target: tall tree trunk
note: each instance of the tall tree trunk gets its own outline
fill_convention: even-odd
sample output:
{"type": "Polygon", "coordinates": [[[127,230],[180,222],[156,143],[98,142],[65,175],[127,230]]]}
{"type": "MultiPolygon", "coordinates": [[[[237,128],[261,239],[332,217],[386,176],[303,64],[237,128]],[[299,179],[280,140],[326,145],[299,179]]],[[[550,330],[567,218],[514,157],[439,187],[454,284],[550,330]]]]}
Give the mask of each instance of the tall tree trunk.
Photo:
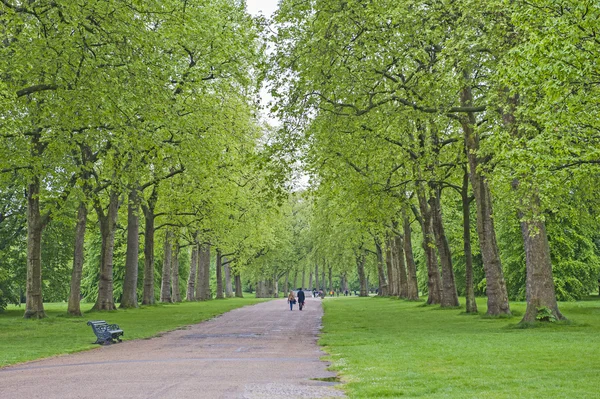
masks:
{"type": "Polygon", "coordinates": [[[392,244],[392,240],[388,238],[386,242],[385,261],[387,270],[388,278],[388,291],[390,296],[398,296],[399,294],[397,289],[395,268],[393,255],[392,244]]]}
{"type": "MultiPolygon", "coordinates": [[[[426,262],[428,270],[428,297],[427,304],[441,304],[441,281],[435,247],[431,212],[425,196],[425,189],[421,183],[417,183],[417,191],[419,204],[421,212],[419,218],[423,234],[422,246],[426,257],[426,262]]],[[[415,213],[416,217],[419,214],[415,213]]]]}
{"type": "Polygon", "coordinates": [[[414,259],[412,247],[412,233],[410,220],[406,211],[406,209],[403,209],[403,224],[404,238],[403,236],[404,254],[406,259],[407,281],[407,300],[419,300],[419,293],[416,269],[416,265],[414,259]]]}
{"type": "MultiPolygon", "coordinates": [[[[304,268],[302,271],[302,287],[303,289],[307,287],[306,282],[306,278],[305,280],[306,274],[306,272],[304,268]]],[[[312,290],[312,284],[309,284],[309,289],[312,290]]]]}
{"type": "Polygon", "coordinates": [[[278,279],[277,274],[274,274],[271,281],[272,281],[272,297],[274,298],[278,298],[279,296],[279,292],[278,279]]]}
{"type": "Polygon", "coordinates": [[[441,292],[442,296],[440,305],[443,307],[454,307],[459,306],[458,296],[456,288],[450,249],[443,225],[441,205],[441,191],[439,187],[434,187],[429,201],[432,215],[432,223],[435,239],[435,241],[439,256],[442,269],[442,288],[441,292]]]}
{"type": "Polygon", "coordinates": [[[153,305],[155,302],[155,275],[154,252],[155,222],[155,215],[154,211],[157,200],[157,189],[155,185],[147,203],[142,205],[145,219],[144,240],[144,273],[143,290],[142,305],[153,305]]]}
{"type": "Polygon", "coordinates": [[[241,277],[238,271],[234,276],[235,284],[235,297],[242,298],[243,298],[242,283],[241,277]]]}
{"type": "Polygon", "coordinates": [[[98,294],[97,301],[93,308],[95,310],[115,310],[113,286],[113,268],[114,240],[116,231],[118,211],[120,204],[118,193],[112,192],[109,195],[109,204],[108,209],[105,215],[99,203],[95,206],[99,218],[102,241],[101,248],[100,270],[98,294]]]}
{"type": "MultiPolygon", "coordinates": [[[[494,225],[491,194],[487,181],[480,170],[484,162],[479,155],[479,136],[475,130],[476,121],[474,113],[468,113],[466,118],[462,118],[461,120],[469,166],[469,176],[475,199],[477,214],[477,230],[487,285],[486,293],[488,298],[487,303],[488,307],[487,314],[492,315],[511,314],[508,300],[508,296],[501,263],[494,225]]],[[[461,93],[461,106],[471,106],[473,98],[470,87],[465,87],[461,93]]]]}
{"type": "Polygon", "coordinates": [[[265,282],[262,280],[256,282],[256,286],[255,297],[258,298],[263,298],[265,297],[263,293],[265,288],[264,287],[265,282]]]}
{"type": "Polygon", "coordinates": [[[470,200],[468,193],[469,178],[467,169],[465,167],[461,192],[463,216],[463,237],[465,261],[466,287],[466,313],[478,313],[477,305],[474,292],[474,283],[472,253],[471,247],[470,224],[470,200]]]}
{"type": "Polygon", "coordinates": [[[196,241],[192,248],[190,264],[190,270],[188,278],[188,282],[186,296],[186,301],[192,301],[196,300],[196,282],[198,267],[198,246],[196,241]]]}
{"type": "Polygon", "coordinates": [[[325,264],[324,264],[322,268],[322,280],[321,278],[322,283],[322,287],[323,291],[326,291],[327,287],[326,281],[325,264]]]}
{"type": "Polygon", "coordinates": [[[164,249],[164,256],[162,272],[161,287],[160,301],[169,303],[172,302],[171,291],[171,275],[172,253],[172,239],[173,235],[171,231],[167,229],[165,234],[164,249]]]}
{"type": "Polygon", "coordinates": [[[40,210],[40,202],[39,198],[40,188],[40,180],[36,175],[28,186],[27,197],[28,202],[27,211],[27,273],[26,296],[26,309],[24,314],[24,318],[35,318],[40,319],[46,317],[43,304],[42,289],[41,240],[42,242],[42,233],[45,226],[40,210]]]}
{"type": "Polygon", "coordinates": [[[233,287],[232,283],[231,274],[230,261],[228,261],[225,257],[224,259],[224,263],[225,285],[225,293],[227,298],[231,298],[234,296],[233,293],[233,287]]]}
{"type": "Polygon", "coordinates": [[[397,273],[399,276],[399,297],[406,299],[409,297],[408,290],[408,282],[407,269],[405,261],[404,244],[404,238],[400,235],[396,235],[393,239],[393,243],[392,248],[394,252],[394,256],[393,257],[396,261],[397,269],[397,273]]]}
{"type": "Polygon", "coordinates": [[[286,272],[285,279],[284,292],[287,294],[289,291],[289,272],[290,271],[286,272]]]}
{"type": "Polygon", "coordinates": [[[332,270],[332,266],[328,266],[328,272],[329,290],[330,292],[333,291],[333,281],[332,270]]]}
{"type": "Polygon", "coordinates": [[[358,275],[359,279],[360,288],[360,292],[359,296],[364,297],[368,297],[368,283],[366,277],[364,268],[365,262],[365,257],[364,253],[360,253],[362,254],[356,256],[357,270],[358,275]]]}
{"type": "Polygon", "coordinates": [[[172,263],[171,271],[172,275],[171,279],[172,295],[172,302],[178,303],[182,301],[181,297],[179,279],[180,275],[179,270],[179,262],[180,246],[178,240],[175,241],[173,248],[174,249],[172,263]]]}
{"type": "Polygon", "coordinates": [[[320,287],[319,280],[319,269],[317,261],[315,264],[315,281],[314,288],[316,288],[318,290],[322,289],[325,290],[325,287],[320,287]]]}
{"type": "MultiPolygon", "coordinates": [[[[538,220],[525,220],[521,222],[521,229],[525,247],[527,276],[526,283],[526,289],[527,307],[521,323],[526,322],[536,322],[539,313],[544,311],[546,307],[551,313],[553,318],[557,320],[562,320],[566,319],[561,313],[557,304],[551,264],[550,250],[544,221],[538,220]]],[[[533,205],[536,211],[539,209],[539,198],[533,198],[537,203],[533,205]]],[[[540,216],[539,212],[532,216],[535,218],[540,216]]],[[[543,321],[549,321],[548,317],[543,321]]]]}
{"type": "Polygon", "coordinates": [[[209,300],[213,297],[210,291],[210,245],[206,244],[200,246],[199,255],[198,275],[197,286],[197,300],[209,300]]]}
{"type": "Polygon", "coordinates": [[[377,265],[378,275],[378,296],[388,296],[388,284],[386,280],[386,276],[385,276],[383,250],[380,242],[376,237],[374,241],[376,248],[377,265]]]}
{"type": "Polygon", "coordinates": [[[216,252],[216,299],[224,299],[223,291],[223,287],[222,264],[222,257],[220,249],[217,249],[216,252]]]}
{"type": "Polygon", "coordinates": [[[121,301],[120,308],[138,308],[137,295],[138,266],[139,252],[139,198],[137,188],[133,188],[129,193],[128,214],[126,259],[125,268],[125,274],[123,286],[123,293],[121,301]]]}
{"type": "MultiPolygon", "coordinates": [[[[317,285],[316,283],[313,287],[313,273],[311,271],[309,274],[309,282],[308,284],[309,290],[313,290],[314,287],[315,290],[317,285]]],[[[304,271],[303,273],[303,278],[304,276],[304,271]]]]}
{"type": "MultiPolygon", "coordinates": [[[[294,273],[293,282],[292,282],[294,290],[295,289],[300,288],[298,287],[297,283],[298,273],[297,269],[294,273]]],[[[304,289],[304,287],[299,287],[302,289],[304,289]]]]}
{"type": "Polygon", "coordinates": [[[76,227],[75,230],[75,238],[73,262],[73,266],[70,287],[70,291],[67,314],[77,316],[82,316],[80,306],[81,288],[82,270],[84,259],[84,247],[87,218],[87,213],[88,211],[86,203],[82,201],[78,207],[76,227]]]}

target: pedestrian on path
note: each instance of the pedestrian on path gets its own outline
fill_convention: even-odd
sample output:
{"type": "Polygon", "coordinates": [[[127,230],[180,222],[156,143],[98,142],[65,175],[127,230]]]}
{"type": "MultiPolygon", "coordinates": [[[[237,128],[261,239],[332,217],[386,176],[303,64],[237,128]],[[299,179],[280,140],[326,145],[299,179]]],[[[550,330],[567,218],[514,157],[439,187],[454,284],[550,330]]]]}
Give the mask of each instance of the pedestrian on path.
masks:
{"type": "Polygon", "coordinates": [[[299,290],[297,295],[299,307],[299,310],[302,311],[305,301],[305,294],[303,290],[299,290]]]}
{"type": "Polygon", "coordinates": [[[289,295],[288,296],[288,302],[290,306],[290,310],[293,310],[293,306],[296,302],[296,299],[293,292],[294,291],[290,291],[289,295]]]}

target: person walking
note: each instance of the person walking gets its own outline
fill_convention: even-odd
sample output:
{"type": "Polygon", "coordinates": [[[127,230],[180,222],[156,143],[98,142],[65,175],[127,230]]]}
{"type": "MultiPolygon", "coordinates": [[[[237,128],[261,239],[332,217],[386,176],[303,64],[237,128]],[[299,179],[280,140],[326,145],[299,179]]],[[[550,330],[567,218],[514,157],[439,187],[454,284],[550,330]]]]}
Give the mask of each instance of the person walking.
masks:
{"type": "Polygon", "coordinates": [[[287,299],[290,306],[290,310],[292,311],[293,310],[293,306],[296,302],[296,299],[294,295],[293,291],[290,291],[290,292],[287,299]]]}
{"type": "Polygon", "coordinates": [[[303,290],[299,290],[297,294],[297,298],[299,306],[299,310],[302,311],[305,301],[305,294],[303,290]]]}

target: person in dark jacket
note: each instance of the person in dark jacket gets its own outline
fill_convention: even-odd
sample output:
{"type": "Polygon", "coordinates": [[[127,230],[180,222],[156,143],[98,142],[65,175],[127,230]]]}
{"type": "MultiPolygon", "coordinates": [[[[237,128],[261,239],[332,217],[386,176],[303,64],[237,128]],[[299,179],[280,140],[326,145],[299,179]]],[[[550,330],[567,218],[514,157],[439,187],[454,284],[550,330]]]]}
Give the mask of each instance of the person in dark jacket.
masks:
{"type": "Polygon", "coordinates": [[[302,311],[305,301],[305,294],[303,290],[299,290],[297,294],[297,299],[299,306],[299,310],[302,311]]]}

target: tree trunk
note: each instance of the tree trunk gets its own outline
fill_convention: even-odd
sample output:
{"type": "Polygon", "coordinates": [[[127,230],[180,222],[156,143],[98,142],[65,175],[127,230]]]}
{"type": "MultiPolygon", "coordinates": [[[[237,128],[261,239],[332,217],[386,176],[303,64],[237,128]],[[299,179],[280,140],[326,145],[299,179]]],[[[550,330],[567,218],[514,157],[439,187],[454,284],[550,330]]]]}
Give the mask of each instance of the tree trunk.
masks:
{"type": "MultiPolygon", "coordinates": [[[[525,205],[531,213],[527,219],[523,219],[523,213],[518,214],[521,221],[521,230],[523,238],[526,258],[526,268],[527,272],[526,283],[526,293],[527,305],[525,314],[520,323],[530,323],[538,321],[553,321],[566,319],[558,309],[552,272],[551,255],[544,221],[541,220],[540,199],[535,189],[529,189],[529,198],[521,201],[521,206],[525,205]],[[528,199],[529,203],[525,203],[528,199]]],[[[520,184],[516,179],[513,184],[514,189],[520,184]]]]}
{"type": "Polygon", "coordinates": [[[285,279],[284,292],[287,293],[289,292],[289,272],[290,271],[286,272],[285,279]]]}
{"type": "Polygon", "coordinates": [[[416,269],[416,265],[414,259],[412,247],[412,234],[409,217],[405,209],[403,209],[403,224],[404,238],[403,236],[404,254],[406,259],[407,279],[407,300],[419,300],[419,293],[416,269]]]}
{"type": "Polygon", "coordinates": [[[144,243],[144,275],[143,290],[142,305],[153,305],[155,302],[155,273],[154,256],[155,216],[154,211],[157,199],[157,190],[155,186],[146,204],[142,205],[145,218],[144,243]]]}
{"type": "Polygon", "coordinates": [[[179,270],[179,263],[180,245],[176,239],[173,247],[174,251],[172,261],[171,271],[172,275],[171,279],[172,295],[172,302],[177,303],[182,302],[181,297],[179,279],[180,275],[179,270]]]}
{"type": "MultiPolygon", "coordinates": [[[[313,274],[311,271],[309,274],[309,280],[308,289],[312,291],[314,286],[314,289],[316,289],[316,283],[313,287],[313,274]]],[[[303,273],[303,278],[304,276],[304,271],[303,273]]]]}
{"type": "Polygon", "coordinates": [[[171,231],[167,229],[165,234],[164,249],[164,253],[161,284],[161,288],[160,301],[168,303],[172,302],[171,291],[171,274],[172,252],[172,239],[173,235],[171,231]]]}
{"type": "Polygon", "coordinates": [[[378,281],[378,296],[388,296],[388,284],[386,280],[384,265],[383,249],[379,240],[375,238],[376,253],[377,259],[378,281]]]}
{"type": "Polygon", "coordinates": [[[388,290],[390,296],[398,296],[399,294],[398,289],[397,291],[396,276],[395,269],[392,246],[392,240],[388,239],[386,241],[385,261],[387,270],[388,278],[388,290]]]}
{"type": "Polygon", "coordinates": [[[220,249],[217,249],[216,252],[216,299],[224,299],[223,291],[223,287],[222,264],[222,258],[220,249]]]}
{"type": "Polygon", "coordinates": [[[323,289],[324,291],[325,287],[320,287],[319,280],[319,270],[318,263],[315,263],[315,275],[314,277],[315,281],[314,288],[316,288],[318,290],[323,289]]]}
{"type": "Polygon", "coordinates": [[[362,254],[356,257],[357,269],[359,280],[360,288],[360,292],[359,296],[364,297],[368,297],[368,285],[367,280],[365,274],[364,266],[365,262],[365,256],[366,255],[362,254]]]}
{"type": "Polygon", "coordinates": [[[466,313],[478,313],[477,305],[474,292],[474,282],[471,244],[470,229],[470,200],[468,194],[468,189],[469,179],[467,170],[465,168],[461,193],[463,216],[463,237],[465,261],[466,287],[466,313]]]}
{"type": "MultiPolygon", "coordinates": [[[[306,274],[306,273],[304,269],[303,268],[302,275],[302,287],[303,289],[307,287],[305,283],[306,283],[306,278],[305,280],[306,274]]],[[[309,289],[312,290],[312,284],[309,284],[309,289]]]]}
{"type": "Polygon", "coordinates": [[[198,276],[197,285],[197,300],[208,300],[212,299],[212,295],[210,291],[210,245],[206,244],[200,247],[199,254],[198,276]]]}
{"type": "Polygon", "coordinates": [[[322,283],[322,287],[323,291],[326,291],[327,287],[326,281],[325,264],[322,268],[322,276],[321,274],[322,280],[321,278],[322,283]]]}
{"type": "Polygon", "coordinates": [[[406,299],[409,295],[408,294],[408,283],[407,270],[405,260],[403,237],[397,234],[393,239],[393,243],[392,248],[394,252],[393,257],[396,261],[397,269],[397,273],[399,276],[399,297],[406,299]]]}
{"type": "Polygon", "coordinates": [[[27,211],[27,273],[26,296],[26,309],[24,314],[24,318],[35,318],[40,319],[46,317],[43,304],[42,288],[41,244],[43,228],[46,227],[40,212],[40,202],[39,198],[40,188],[40,179],[36,176],[28,186],[27,197],[28,202],[27,211]]]}
{"type": "Polygon", "coordinates": [[[277,298],[279,297],[279,293],[278,278],[276,274],[272,277],[272,296],[273,298],[277,298]]]}
{"type": "MultiPolygon", "coordinates": [[[[479,137],[474,128],[477,122],[473,113],[468,113],[467,118],[460,119],[463,130],[469,166],[469,175],[475,198],[477,214],[477,229],[487,285],[486,293],[488,298],[487,305],[487,315],[511,314],[508,300],[508,296],[497,243],[493,218],[492,202],[489,186],[480,169],[484,161],[479,158],[479,137]]],[[[465,87],[461,93],[461,105],[466,106],[472,105],[472,95],[470,87],[465,87]]]]}
{"type": "Polygon", "coordinates": [[[224,263],[225,285],[225,293],[227,298],[231,298],[234,296],[233,291],[233,287],[232,283],[231,274],[230,262],[225,258],[224,259],[224,263]]]}
{"type": "MultiPolygon", "coordinates": [[[[292,285],[293,283],[293,288],[295,289],[299,288],[297,284],[298,272],[299,271],[295,271],[294,274],[293,280],[292,285]]],[[[304,289],[304,287],[301,287],[301,289],[304,289]]]]}
{"type": "Polygon", "coordinates": [[[428,270],[428,297],[427,304],[441,304],[441,281],[435,247],[431,212],[425,196],[425,190],[421,183],[417,183],[417,191],[420,209],[421,209],[421,216],[419,217],[423,234],[422,246],[426,257],[426,262],[428,270]]]}
{"type": "Polygon", "coordinates": [[[120,203],[118,193],[112,192],[109,195],[109,204],[106,216],[99,204],[96,207],[100,226],[102,241],[98,295],[97,301],[93,308],[95,310],[115,310],[113,286],[113,266],[114,242],[117,224],[118,211],[120,203]]]}
{"type": "Polygon", "coordinates": [[[328,268],[328,272],[329,290],[330,292],[333,291],[333,281],[332,270],[332,266],[329,266],[328,268]]]}
{"type": "Polygon", "coordinates": [[[429,199],[432,216],[432,223],[435,239],[436,246],[438,250],[442,271],[441,307],[455,307],[459,306],[458,296],[456,288],[450,249],[443,225],[443,221],[441,207],[441,191],[439,187],[434,187],[432,196],[429,199]]]}
{"type": "Polygon", "coordinates": [[[188,278],[188,282],[186,296],[186,301],[194,301],[197,299],[196,294],[196,282],[198,267],[198,246],[196,241],[192,248],[191,258],[190,263],[190,270],[188,278]]]}
{"type": "Polygon", "coordinates": [[[241,277],[239,273],[238,271],[238,273],[234,275],[235,285],[235,297],[242,298],[243,298],[242,283],[241,277]]]}
{"type": "Polygon", "coordinates": [[[82,316],[80,307],[81,289],[82,270],[84,259],[84,247],[87,218],[87,212],[88,212],[86,203],[82,201],[78,208],[76,225],[72,274],[70,286],[70,291],[67,314],[78,316],[82,316]]]}
{"type": "Polygon", "coordinates": [[[120,308],[138,308],[137,295],[138,266],[139,252],[139,200],[137,188],[133,188],[129,194],[127,234],[127,246],[126,253],[125,274],[123,286],[123,293],[121,301],[120,308]]]}

